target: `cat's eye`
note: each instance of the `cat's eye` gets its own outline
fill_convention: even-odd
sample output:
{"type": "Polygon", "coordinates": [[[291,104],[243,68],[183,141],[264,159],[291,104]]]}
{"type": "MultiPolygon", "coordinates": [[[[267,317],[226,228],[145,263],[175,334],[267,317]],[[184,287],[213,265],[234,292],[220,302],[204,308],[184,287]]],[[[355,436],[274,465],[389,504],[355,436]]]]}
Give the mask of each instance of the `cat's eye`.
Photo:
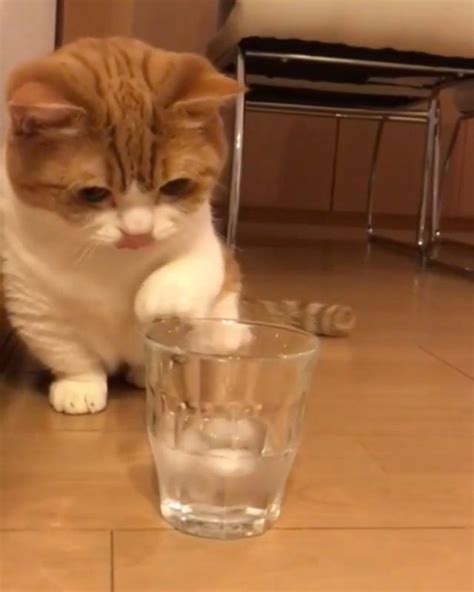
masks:
{"type": "Polygon", "coordinates": [[[192,180],[188,178],[183,177],[172,180],[165,184],[160,188],[160,192],[166,196],[179,198],[184,196],[188,194],[193,190],[194,184],[192,180]]]}
{"type": "Polygon", "coordinates": [[[111,192],[108,188],[97,186],[88,186],[80,189],[77,194],[80,199],[88,203],[93,204],[98,204],[103,202],[112,196],[111,192]]]}

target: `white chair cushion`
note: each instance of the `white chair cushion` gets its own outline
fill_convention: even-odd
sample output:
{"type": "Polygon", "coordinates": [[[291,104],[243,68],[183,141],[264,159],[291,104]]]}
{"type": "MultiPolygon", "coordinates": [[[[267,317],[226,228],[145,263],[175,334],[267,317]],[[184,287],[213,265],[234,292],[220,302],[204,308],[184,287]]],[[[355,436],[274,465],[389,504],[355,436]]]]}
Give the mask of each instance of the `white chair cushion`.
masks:
{"type": "Polygon", "coordinates": [[[378,49],[388,48],[403,51],[421,52],[447,57],[474,58],[474,0],[236,0],[228,19],[209,46],[209,56],[216,61],[221,61],[229,52],[233,51],[241,39],[248,37],[259,37],[343,44],[355,47],[378,49]]]}

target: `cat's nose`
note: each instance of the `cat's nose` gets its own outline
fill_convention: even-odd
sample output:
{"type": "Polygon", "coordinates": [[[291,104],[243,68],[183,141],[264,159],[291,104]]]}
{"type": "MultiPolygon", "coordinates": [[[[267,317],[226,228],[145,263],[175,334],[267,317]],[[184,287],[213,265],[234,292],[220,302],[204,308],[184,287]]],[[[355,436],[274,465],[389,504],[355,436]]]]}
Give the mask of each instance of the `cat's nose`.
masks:
{"type": "Polygon", "coordinates": [[[150,245],[154,242],[152,235],[148,233],[144,234],[132,234],[122,233],[122,237],[117,244],[117,247],[123,249],[138,249],[146,247],[150,245]]]}
{"type": "Polygon", "coordinates": [[[153,226],[153,213],[149,208],[142,206],[134,206],[125,209],[120,215],[120,226],[124,234],[133,235],[145,235],[151,233],[153,226]]]}

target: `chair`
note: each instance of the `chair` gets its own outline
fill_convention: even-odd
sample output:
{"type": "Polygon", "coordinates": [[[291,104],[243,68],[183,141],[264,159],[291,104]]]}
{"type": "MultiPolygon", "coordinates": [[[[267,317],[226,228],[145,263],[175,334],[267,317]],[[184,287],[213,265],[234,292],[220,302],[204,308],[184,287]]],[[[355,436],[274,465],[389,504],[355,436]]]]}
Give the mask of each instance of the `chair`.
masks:
{"type": "MultiPolygon", "coordinates": [[[[371,171],[367,191],[367,232],[370,240],[407,246],[380,233],[374,226],[374,183],[380,146],[386,121],[426,126],[422,191],[419,201],[415,244],[410,245],[425,257],[436,233],[430,221],[434,211],[439,211],[440,158],[439,120],[440,116],[439,94],[442,89],[474,77],[474,46],[473,27],[474,11],[472,0],[434,0],[430,2],[409,0],[220,0],[220,28],[208,49],[209,57],[220,67],[235,74],[250,90],[237,101],[227,232],[228,244],[235,244],[239,213],[245,114],[248,110],[336,117],[336,135],[343,118],[376,120],[377,128],[371,159],[371,171]]],[[[333,168],[337,161],[337,140],[333,168]]]]}

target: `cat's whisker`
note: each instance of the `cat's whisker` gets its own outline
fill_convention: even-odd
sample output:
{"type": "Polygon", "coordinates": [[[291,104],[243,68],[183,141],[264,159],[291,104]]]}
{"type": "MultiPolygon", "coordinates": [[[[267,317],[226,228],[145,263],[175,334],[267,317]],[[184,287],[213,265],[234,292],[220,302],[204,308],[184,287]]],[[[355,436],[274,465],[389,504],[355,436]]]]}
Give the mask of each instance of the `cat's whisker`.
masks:
{"type": "Polygon", "coordinates": [[[86,259],[90,258],[90,257],[94,251],[95,251],[96,247],[93,243],[89,243],[81,250],[79,254],[77,259],[75,260],[73,265],[77,267],[79,267],[86,259]]]}
{"type": "Polygon", "coordinates": [[[81,245],[81,247],[74,252],[72,258],[73,262],[71,263],[75,266],[77,262],[81,260],[82,257],[84,252],[87,248],[87,244],[86,246],[81,245]]]}
{"type": "Polygon", "coordinates": [[[93,256],[96,252],[97,250],[101,245],[101,243],[92,243],[92,247],[90,251],[88,256],[89,258],[93,256]]]}
{"type": "Polygon", "coordinates": [[[80,267],[80,266],[84,259],[87,252],[87,248],[85,248],[80,254],[78,258],[74,261],[73,266],[76,267],[80,267]]]}
{"type": "Polygon", "coordinates": [[[92,256],[96,249],[95,245],[91,245],[86,251],[82,260],[83,263],[88,260],[90,260],[92,256]]]}

